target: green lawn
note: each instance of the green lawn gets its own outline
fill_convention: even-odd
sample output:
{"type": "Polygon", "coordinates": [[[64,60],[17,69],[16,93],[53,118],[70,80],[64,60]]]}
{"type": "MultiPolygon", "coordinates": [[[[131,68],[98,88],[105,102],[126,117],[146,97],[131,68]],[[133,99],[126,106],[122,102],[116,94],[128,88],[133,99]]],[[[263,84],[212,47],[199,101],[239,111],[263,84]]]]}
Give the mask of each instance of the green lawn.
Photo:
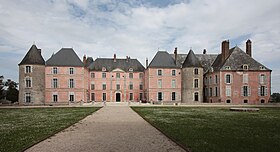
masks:
{"type": "Polygon", "coordinates": [[[280,108],[261,108],[259,112],[235,112],[229,111],[229,108],[211,108],[213,107],[205,108],[201,107],[197,108],[189,107],[133,107],[133,109],[145,119],[181,144],[191,149],[192,152],[271,152],[280,150],[280,108]]]}
{"type": "Polygon", "coordinates": [[[37,142],[50,136],[60,131],[77,122],[85,117],[90,114],[99,109],[100,108],[92,108],[94,107],[86,108],[76,108],[35,108],[29,109],[31,108],[25,109],[27,108],[21,109],[0,109],[0,151],[3,152],[5,151],[10,152],[17,151],[21,151],[37,142]]]}

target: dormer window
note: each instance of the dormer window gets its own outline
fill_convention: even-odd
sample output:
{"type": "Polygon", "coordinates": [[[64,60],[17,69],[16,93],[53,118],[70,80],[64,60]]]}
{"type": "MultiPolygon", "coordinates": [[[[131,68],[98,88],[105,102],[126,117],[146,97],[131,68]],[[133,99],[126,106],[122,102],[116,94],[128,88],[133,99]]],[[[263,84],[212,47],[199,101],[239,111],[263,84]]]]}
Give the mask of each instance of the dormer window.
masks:
{"type": "Polygon", "coordinates": [[[260,70],[265,70],[265,67],[261,66],[260,65],[260,70]]]}
{"type": "Polygon", "coordinates": [[[102,67],[102,71],[106,71],[106,68],[104,67],[102,67]]]}
{"type": "Polygon", "coordinates": [[[230,66],[225,66],[225,70],[230,70],[231,69],[230,66]]]}
{"type": "Polygon", "coordinates": [[[31,66],[25,66],[25,73],[31,73],[32,71],[32,70],[31,66]]]}
{"type": "Polygon", "coordinates": [[[133,72],[133,68],[129,68],[129,72],[133,72]]]}
{"type": "Polygon", "coordinates": [[[248,66],[249,65],[245,64],[242,66],[243,70],[248,70],[248,66]]]}

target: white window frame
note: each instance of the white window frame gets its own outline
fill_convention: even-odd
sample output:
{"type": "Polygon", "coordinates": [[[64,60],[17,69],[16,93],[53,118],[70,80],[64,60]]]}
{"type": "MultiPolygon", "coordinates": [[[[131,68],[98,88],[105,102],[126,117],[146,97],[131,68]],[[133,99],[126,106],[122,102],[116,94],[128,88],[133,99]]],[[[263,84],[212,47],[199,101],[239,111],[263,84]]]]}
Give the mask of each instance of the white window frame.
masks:
{"type": "Polygon", "coordinates": [[[32,101],[32,96],[30,92],[25,92],[24,97],[25,104],[26,103],[31,103],[32,101]],[[27,95],[29,95],[30,99],[29,97],[30,101],[28,102],[27,102],[26,98],[27,100],[27,95]]]}
{"type": "Polygon", "coordinates": [[[163,76],[163,70],[162,69],[158,69],[157,72],[157,76],[163,76]]]}
{"type": "Polygon", "coordinates": [[[27,76],[26,78],[25,76],[25,88],[32,88],[32,77],[27,76]],[[28,78],[30,82],[30,86],[28,85],[27,84],[27,80],[28,78]]]}
{"type": "Polygon", "coordinates": [[[231,97],[231,86],[228,86],[227,84],[225,91],[226,98],[227,97],[231,97]]]}
{"type": "Polygon", "coordinates": [[[75,93],[73,92],[69,92],[69,100],[70,102],[74,102],[76,97],[75,98],[75,93]],[[73,95],[73,101],[70,100],[72,95],[73,95]]]}
{"type": "Polygon", "coordinates": [[[233,78],[232,74],[227,73],[227,74],[224,75],[224,78],[226,79],[224,79],[226,84],[230,84],[232,83],[233,78]],[[227,77],[229,74],[229,78],[230,82],[228,83],[227,81],[227,77]]]}
{"type": "Polygon", "coordinates": [[[52,102],[59,102],[57,101],[59,101],[59,97],[57,92],[53,92],[52,95],[52,102]],[[56,95],[57,96],[57,100],[55,101],[54,100],[54,96],[56,95]]]}
{"type": "Polygon", "coordinates": [[[248,82],[248,73],[244,74],[243,75],[243,83],[247,84],[248,82]]]}
{"type": "Polygon", "coordinates": [[[176,79],[172,79],[171,84],[172,88],[176,88],[176,79]]]}
{"type": "Polygon", "coordinates": [[[176,76],[176,70],[174,69],[172,70],[171,71],[171,76],[176,76]]]}
{"type": "Polygon", "coordinates": [[[193,88],[195,88],[195,89],[199,88],[199,79],[197,78],[196,77],[193,81],[193,88]],[[196,82],[197,79],[197,83],[196,82]],[[197,84],[197,86],[195,85],[197,84]]]}
{"type": "Polygon", "coordinates": [[[25,71],[25,73],[32,73],[32,66],[30,65],[26,65],[24,69],[25,71]],[[27,69],[27,67],[29,68],[31,69],[27,69]]]}
{"type": "Polygon", "coordinates": [[[75,68],[74,67],[70,67],[69,69],[69,73],[70,75],[74,75],[75,73],[75,68]]]}
{"type": "Polygon", "coordinates": [[[162,79],[158,79],[158,88],[162,88],[162,79]]]}

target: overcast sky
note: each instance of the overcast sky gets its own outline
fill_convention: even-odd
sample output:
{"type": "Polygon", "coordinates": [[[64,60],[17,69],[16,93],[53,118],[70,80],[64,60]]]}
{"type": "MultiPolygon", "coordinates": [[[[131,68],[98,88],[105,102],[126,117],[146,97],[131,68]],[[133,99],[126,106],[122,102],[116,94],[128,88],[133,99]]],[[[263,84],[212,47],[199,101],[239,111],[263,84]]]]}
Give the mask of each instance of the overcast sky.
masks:
{"type": "Polygon", "coordinates": [[[274,0],[169,0],[0,0],[0,75],[13,79],[18,81],[18,64],[34,42],[42,50],[42,54],[45,60],[63,47],[72,47],[81,58],[85,54],[94,58],[101,57],[113,57],[114,52],[119,57],[131,56],[131,58],[138,58],[140,62],[144,65],[146,56],[150,61],[158,50],[165,50],[169,52],[173,52],[174,48],[178,47],[178,53],[187,53],[191,47],[195,53],[202,53],[203,48],[207,48],[207,53],[220,53],[220,45],[223,40],[230,39],[230,47],[238,46],[245,51],[245,41],[251,38],[253,45],[253,57],[261,63],[272,69],[272,92],[280,92],[280,0],[274,0]]]}

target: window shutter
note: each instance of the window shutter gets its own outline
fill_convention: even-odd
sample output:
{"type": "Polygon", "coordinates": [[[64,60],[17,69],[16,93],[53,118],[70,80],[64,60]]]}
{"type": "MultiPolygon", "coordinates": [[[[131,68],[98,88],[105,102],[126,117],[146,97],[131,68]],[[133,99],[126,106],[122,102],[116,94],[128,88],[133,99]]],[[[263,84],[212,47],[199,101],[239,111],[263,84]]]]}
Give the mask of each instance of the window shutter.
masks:
{"type": "Polygon", "coordinates": [[[158,96],[159,92],[157,92],[157,99],[156,97],[157,101],[159,101],[158,98],[158,96]]]}
{"type": "Polygon", "coordinates": [[[259,74],[259,84],[261,84],[261,74],[259,74]]]}
{"type": "Polygon", "coordinates": [[[70,88],[70,80],[68,80],[68,88],[70,88]]]}
{"type": "Polygon", "coordinates": [[[265,96],[269,95],[268,94],[268,89],[269,88],[265,87],[265,96]]]}
{"type": "Polygon", "coordinates": [[[248,96],[251,96],[251,89],[249,85],[248,88],[248,96]]]}
{"type": "Polygon", "coordinates": [[[224,77],[224,82],[227,83],[226,78],[227,74],[225,74],[224,77]]]}
{"type": "Polygon", "coordinates": [[[55,87],[54,86],[53,83],[54,83],[53,79],[51,79],[51,88],[55,87]]]}
{"type": "Polygon", "coordinates": [[[241,90],[241,96],[244,96],[244,89],[242,85],[241,90]]]}
{"type": "Polygon", "coordinates": [[[260,97],[261,93],[261,86],[259,86],[258,89],[258,94],[260,97]]]}
{"type": "Polygon", "coordinates": [[[268,76],[264,75],[264,82],[262,83],[266,84],[267,82],[267,77],[268,76]]]}
{"type": "Polygon", "coordinates": [[[162,101],[164,101],[164,92],[162,92],[162,101]]]}

